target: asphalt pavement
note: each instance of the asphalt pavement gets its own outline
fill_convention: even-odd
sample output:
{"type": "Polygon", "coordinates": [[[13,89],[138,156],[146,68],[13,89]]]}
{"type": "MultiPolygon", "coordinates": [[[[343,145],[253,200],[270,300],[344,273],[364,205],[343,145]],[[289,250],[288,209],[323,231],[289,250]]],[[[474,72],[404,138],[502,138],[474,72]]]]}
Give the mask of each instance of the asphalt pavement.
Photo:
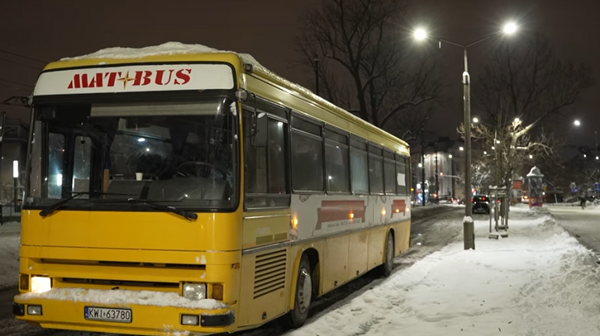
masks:
{"type": "Polygon", "coordinates": [[[579,206],[550,206],[548,207],[557,220],[560,225],[583,245],[594,251],[598,254],[600,254],[600,206],[594,206],[588,205],[584,210],[579,206]]]}

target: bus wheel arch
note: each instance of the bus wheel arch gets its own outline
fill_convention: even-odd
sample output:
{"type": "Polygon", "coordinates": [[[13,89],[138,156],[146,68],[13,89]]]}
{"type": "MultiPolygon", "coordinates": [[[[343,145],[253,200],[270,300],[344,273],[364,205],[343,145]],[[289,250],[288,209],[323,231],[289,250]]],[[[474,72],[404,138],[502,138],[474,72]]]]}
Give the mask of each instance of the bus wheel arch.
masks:
{"type": "Polygon", "coordinates": [[[308,317],[310,302],[318,295],[319,283],[320,266],[318,252],[314,249],[310,248],[303,251],[299,255],[294,265],[294,273],[292,273],[293,280],[291,289],[290,310],[286,317],[287,323],[290,327],[295,328],[302,326],[308,317]],[[308,286],[311,290],[306,290],[308,286]]]}

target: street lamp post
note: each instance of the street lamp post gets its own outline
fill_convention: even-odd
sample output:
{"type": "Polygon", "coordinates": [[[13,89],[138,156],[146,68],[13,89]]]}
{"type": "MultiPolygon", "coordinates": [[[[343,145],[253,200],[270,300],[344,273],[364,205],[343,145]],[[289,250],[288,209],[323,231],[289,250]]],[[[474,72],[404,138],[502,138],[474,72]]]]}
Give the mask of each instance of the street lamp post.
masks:
{"type": "MultiPolygon", "coordinates": [[[[471,43],[467,44],[462,44],[438,38],[440,45],[444,43],[462,48],[463,49],[464,71],[462,75],[463,91],[463,109],[464,125],[465,157],[465,215],[463,223],[464,237],[464,250],[475,249],[474,228],[474,224],[472,218],[471,187],[471,122],[470,89],[470,76],[468,70],[468,64],[467,49],[492,37],[499,35],[502,32],[495,32],[471,43]]],[[[428,39],[427,33],[422,29],[417,29],[414,33],[415,38],[419,40],[428,39]]],[[[511,34],[516,31],[516,24],[510,23],[504,26],[503,32],[506,34],[511,34]]]]}

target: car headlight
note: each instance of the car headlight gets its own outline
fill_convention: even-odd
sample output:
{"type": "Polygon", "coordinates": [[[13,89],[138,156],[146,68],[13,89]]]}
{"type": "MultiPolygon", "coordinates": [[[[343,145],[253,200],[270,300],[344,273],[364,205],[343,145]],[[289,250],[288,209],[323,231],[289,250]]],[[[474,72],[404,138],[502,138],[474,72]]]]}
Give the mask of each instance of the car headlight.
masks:
{"type": "Polygon", "coordinates": [[[48,277],[33,276],[31,279],[31,291],[35,293],[41,293],[49,291],[51,288],[51,279],[48,277]]]}
{"type": "Polygon", "coordinates": [[[198,300],[205,299],[206,297],[206,284],[202,283],[184,283],[183,288],[183,297],[191,300],[198,300]]]}

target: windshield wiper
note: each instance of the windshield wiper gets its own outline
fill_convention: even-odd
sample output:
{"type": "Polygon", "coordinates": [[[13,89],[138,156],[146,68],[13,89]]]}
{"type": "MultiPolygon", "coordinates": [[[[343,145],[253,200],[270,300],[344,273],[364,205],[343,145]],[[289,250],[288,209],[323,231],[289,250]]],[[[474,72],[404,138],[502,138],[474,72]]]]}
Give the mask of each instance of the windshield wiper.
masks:
{"type": "Polygon", "coordinates": [[[149,206],[155,209],[173,213],[183,217],[189,220],[195,220],[199,217],[196,213],[176,208],[177,207],[156,203],[151,201],[145,200],[141,200],[130,198],[126,200],[128,204],[140,204],[149,206]]]}
{"type": "Polygon", "coordinates": [[[77,192],[71,196],[55,203],[43,209],[39,214],[41,217],[45,217],[51,214],[58,209],[70,201],[82,195],[107,195],[130,196],[134,196],[131,194],[109,193],[94,192],[77,192]]]}

